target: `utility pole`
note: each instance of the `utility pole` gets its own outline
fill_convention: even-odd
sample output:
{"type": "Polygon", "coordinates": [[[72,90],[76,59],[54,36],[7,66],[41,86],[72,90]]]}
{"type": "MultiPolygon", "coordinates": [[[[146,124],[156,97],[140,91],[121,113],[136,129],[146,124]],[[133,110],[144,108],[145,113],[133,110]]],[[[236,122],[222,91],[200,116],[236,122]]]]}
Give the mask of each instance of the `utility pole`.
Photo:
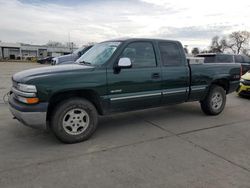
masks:
{"type": "Polygon", "coordinates": [[[68,33],[68,41],[69,51],[71,51],[70,38],[70,30],[68,33]]]}

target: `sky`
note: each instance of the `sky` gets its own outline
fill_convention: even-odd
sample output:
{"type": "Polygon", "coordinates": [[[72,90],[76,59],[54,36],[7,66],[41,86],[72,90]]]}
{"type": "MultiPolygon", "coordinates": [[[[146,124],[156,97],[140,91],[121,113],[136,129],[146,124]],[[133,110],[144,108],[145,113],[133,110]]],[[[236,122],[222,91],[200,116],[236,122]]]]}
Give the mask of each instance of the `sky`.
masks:
{"type": "Polygon", "coordinates": [[[80,46],[89,42],[98,42],[115,38],[132,37],[158,38],[179,40],[184,45],[191,47],[198,47],[203,49],[209,45],[212,37],[216,35],[220,36],[224,36],[234,31],[245,30],[250,31],[250,0],[244,0],[231,1],[227,0],[211,0],[207,1],[191,0],[110,0],[49,0],[0,0],[0,41],[7,42],[19,42],[37,44],[45,44],[49,41],[56,41],[64,43],[70,41],[80,46]]]}

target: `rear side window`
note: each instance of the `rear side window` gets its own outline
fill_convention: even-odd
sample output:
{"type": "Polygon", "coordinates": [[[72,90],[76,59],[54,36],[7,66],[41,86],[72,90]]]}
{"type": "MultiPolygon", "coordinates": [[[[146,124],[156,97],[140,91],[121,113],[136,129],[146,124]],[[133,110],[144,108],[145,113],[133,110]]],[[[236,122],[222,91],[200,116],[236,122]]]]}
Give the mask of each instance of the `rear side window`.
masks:
{"type": "Polygon", "coordinates": [[[232,63],[233,61],[233,56],[231,55],[217,55],[216,60],[216,62],[221,63],[232,63]]]}
{"type": "Polygon", "coordinates": [[[132,67],[134,68],[143,67],[156,67],[156,60],[154,50],[152,44],[149,42],[134,42],[130,44],[124,49],[124,50],[121,57],[126,57],[130,59],[132,63],[132,67]]]}
{"type": "Polygon", "coordinates": [[[178,66],[182,65],[182,56],[180,52],[179,48],[176,43],[170,42],[160,42],[159,45],[159,47],[161,55],[161,59],[164,66],[178,66]]]}

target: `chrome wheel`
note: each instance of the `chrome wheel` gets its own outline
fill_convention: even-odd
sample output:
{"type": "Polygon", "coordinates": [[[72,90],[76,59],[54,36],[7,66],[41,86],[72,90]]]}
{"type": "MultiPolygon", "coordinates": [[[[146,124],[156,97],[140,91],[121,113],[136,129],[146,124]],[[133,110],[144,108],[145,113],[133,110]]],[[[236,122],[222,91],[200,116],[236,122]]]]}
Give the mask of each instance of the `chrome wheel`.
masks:
{"type": "Polygon", "coordinates": [[[222,93],[216,92],[212,95],[211,101],[211,105],[214,110],[218,110],[220,107],[221,109],[221,107],[223,103],[223,96],[220,94],[222,93]]]}
{"type": "Polygon", "coordinates": [[[63,120],[63,128],[65,131],[67,133],[71,135],[78,135],[82,133],[88,128],[89,124],[89,116],[87,112],[84,109],[76,108],[69,111],[64,115],[63,120]]]}

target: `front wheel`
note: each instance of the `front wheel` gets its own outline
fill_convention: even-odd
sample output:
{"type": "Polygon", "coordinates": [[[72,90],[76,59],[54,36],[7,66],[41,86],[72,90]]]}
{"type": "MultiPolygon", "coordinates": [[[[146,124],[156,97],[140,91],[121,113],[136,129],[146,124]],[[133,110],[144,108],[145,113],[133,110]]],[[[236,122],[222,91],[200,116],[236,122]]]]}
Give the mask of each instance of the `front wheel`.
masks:
{"type": "Polygon", "coordinates": [[[216,85],[212,85],[207,96],[206,97],[203,101],[200,101],[202,111],[206,114],[211,115],[216,115],[220,114],[223,110],[225,106],[226,102],[226,94],[225,90],[221,87],[216,85]]]}
{"type": "Polygon", "coordinates": [[[73,98],[75,99],[70,99],[66,101],[61,102],[56,108],[52,116],[51,126],[52,130],[56,136],[59,140],[65,143],[75,143],[80,142],[86,140],[93,134],[97,127],[98,118],[98,114],[95,107],[88,101],[84,99],[78,98],[73,98]]]}

